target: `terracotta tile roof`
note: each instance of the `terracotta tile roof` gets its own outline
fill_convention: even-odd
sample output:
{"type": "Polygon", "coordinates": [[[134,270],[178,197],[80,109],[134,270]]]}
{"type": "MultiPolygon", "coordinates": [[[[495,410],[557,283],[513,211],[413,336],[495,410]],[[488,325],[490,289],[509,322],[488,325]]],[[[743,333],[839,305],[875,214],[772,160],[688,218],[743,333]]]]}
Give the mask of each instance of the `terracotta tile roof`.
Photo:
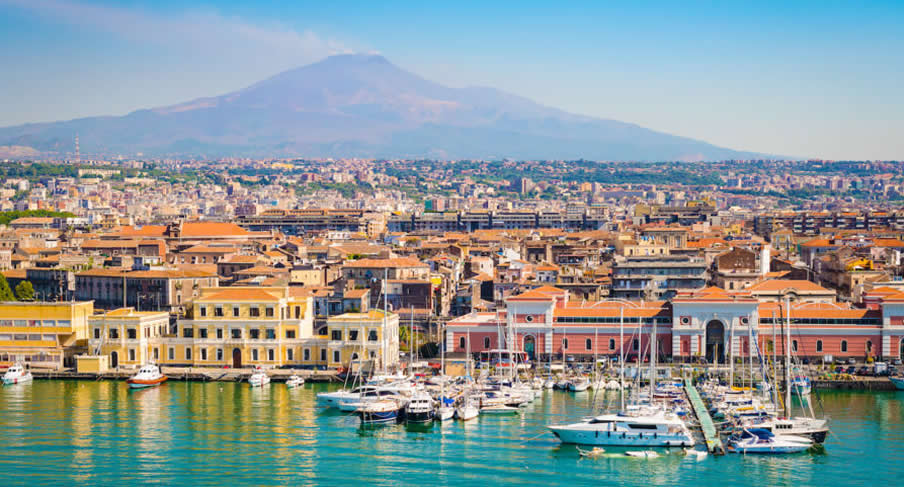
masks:
{"type": "Polygon", "coordinates": [[[877,238],[872,240],[874,246],[879,247],[898,247],[896,248],[904,247],[904,242],[898,239],[890,238],[877,238]]]}
{"type": "Polygon", "coordinates": [[[366,289],[354,289],[345,291],[344,296],[346,298],[355,299],[359,299],[363,297],[368,294],[371,290],[364,288],[366,289]]]}
{"type": "Polygon", "coordinates": [[[275,302],[279,301],[280,297],[276,292],[260,289],[242,287],[244,288],[222,288],[218,291],[195,300],[196,302],[201,303],[219,302],[223,303],[240,302],[275,302]]]}
{"type": "Polygon", "coordinates": [[[394,268],[417,267],[429,267],[428,265],[415,258],[403,257],[397,257],[399,258],[379,259],[367,258],[346,262],[343,267],[356,268],[394,268]]]}
{"type": "Polygon", "coordinates": [[[760,282],[747,289],[750,293],[763,292],[779,292],[788,289],[799,292],[805,292],[834,293],[832,291],[812,282],[804,280],[794,280],[774,279],[760,282]]]}
{"type": "Polygon", "coordinates": [[[808,241],[800,245],[804,247],[835,247],[838,246],[833,244],[827,239],[821,238],[817,238],[808,241]]]}

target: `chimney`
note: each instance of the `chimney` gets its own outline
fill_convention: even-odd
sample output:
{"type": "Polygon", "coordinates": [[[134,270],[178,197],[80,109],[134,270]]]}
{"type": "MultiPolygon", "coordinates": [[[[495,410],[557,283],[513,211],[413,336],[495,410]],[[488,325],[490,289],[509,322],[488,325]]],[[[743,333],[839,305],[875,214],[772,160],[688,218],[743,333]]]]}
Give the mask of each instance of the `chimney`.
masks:
{"type": "Polygon", "coordinates": [[[770,269],[771,253],[769,244],[764,244],[761,249],[760,262],[760,273],[761,277],[765,277],[770,269]]]}

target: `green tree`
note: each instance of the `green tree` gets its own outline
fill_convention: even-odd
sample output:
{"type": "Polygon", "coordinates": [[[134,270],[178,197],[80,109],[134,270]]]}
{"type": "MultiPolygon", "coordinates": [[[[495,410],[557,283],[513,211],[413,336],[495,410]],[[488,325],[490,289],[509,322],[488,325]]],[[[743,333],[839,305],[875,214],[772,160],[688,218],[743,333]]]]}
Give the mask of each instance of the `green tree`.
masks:
{"type": "Polygon", "coordinates": [[[0,273],[0,301],[15,301],[15,297],[12,290],[9,285],[7,279],[0,273]]]}
{"type": "Polygon", "coordinates": [[[30,281],[23,281],[17,285],[15,289],[15,295],[19,301],[34,301],[35,297],[34,287],[30,281]]]}

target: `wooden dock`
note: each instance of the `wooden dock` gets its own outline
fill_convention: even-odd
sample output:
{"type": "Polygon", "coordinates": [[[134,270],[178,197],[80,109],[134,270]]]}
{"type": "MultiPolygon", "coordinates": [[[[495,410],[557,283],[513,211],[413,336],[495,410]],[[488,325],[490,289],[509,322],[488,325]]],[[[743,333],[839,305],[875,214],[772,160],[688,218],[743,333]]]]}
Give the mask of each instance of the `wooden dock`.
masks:
{"type": "Polygon", "coordinates": [[[686,394],[694,410],[696,416],[700,424],[706,443],[708,452],[717,455],[725,455],[725,449],[720,438],[713,421],[703,401],[695,387],[688,383],[685,387],[686,394]]]}

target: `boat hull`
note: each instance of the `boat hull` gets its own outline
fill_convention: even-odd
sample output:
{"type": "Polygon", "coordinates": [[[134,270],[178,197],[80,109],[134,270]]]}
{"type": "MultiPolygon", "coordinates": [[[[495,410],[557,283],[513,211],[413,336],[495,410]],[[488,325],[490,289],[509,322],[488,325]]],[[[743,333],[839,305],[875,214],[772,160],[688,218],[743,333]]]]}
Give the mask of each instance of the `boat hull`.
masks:
{"type": "Polygon", "coordinates": [[[893,383],[898,390],[904,390],[904,377],[894,377],[890,378],[890,379],[892,383],[893,383]]]}
{"type": "Polygon", "coordinates": [[[406,422],[415,423],[425,423],[432,422],[435,416],[433,411],[425,411],[423,412],[405,412],[405,418],[406,422]]]}
{"type": "Polygon", "coordinates": [[[158,386],[163,383],[167,380],[167,376],[162,376],[159,378],[150,380],[134,379],[129,379],[126,381],[130,389],[137,389],[148,388],[158,386]]]}
{"type": "Polygon", "coordinates": [[[398,418],[398,411],[395,410],[391,411],[359,411],[358,414],[362,424],[384,424],[397,422],[398,418]]]}
{"type": "Polygon", "coordinates": [[[28,383],[33,381],[33,377],[29,374],[29,375],[12,378],[3,378],[3,385],[12,385],[28,383]]]}
{"type": "Polygon", "coordinates": [[[677,435],[662,435],[650,433],[636,433],[601,431],[574,429],[563,427],[550,426],[550,431],[563,443],[580,445],[603,446],[633,446],[656,447],[687,447],[695,445],[693,439],[677,435]]]}

